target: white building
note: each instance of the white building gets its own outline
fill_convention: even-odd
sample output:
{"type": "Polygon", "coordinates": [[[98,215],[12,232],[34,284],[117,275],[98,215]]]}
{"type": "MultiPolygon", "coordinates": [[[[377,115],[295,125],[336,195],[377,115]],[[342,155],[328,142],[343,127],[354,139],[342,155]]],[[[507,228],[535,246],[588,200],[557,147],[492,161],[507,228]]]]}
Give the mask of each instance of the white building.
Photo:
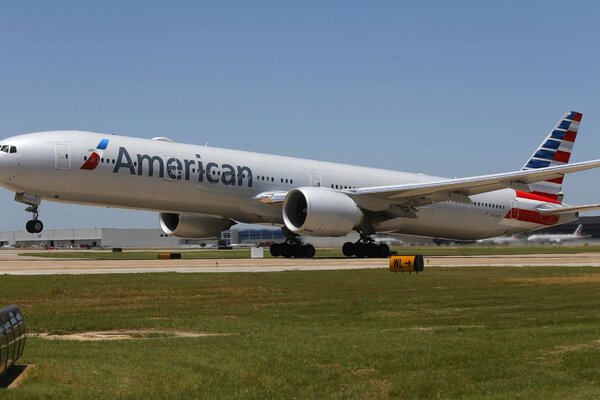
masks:
{"type": "Polygon", "coordinates": [[[170,248],[206,244],[216,244],[217,240],[193,240],[171,237],[165,234],[159,229],[124,229],[102,228],[94,228],[90,229],[77,229],[45,230],[41,233],[33,234],[23,231],[12,231],[0,232],[0,245],[41,247],[45,246],[59,248],[104,247],[111,248],[115,247],[128,248],[170,248]]]}

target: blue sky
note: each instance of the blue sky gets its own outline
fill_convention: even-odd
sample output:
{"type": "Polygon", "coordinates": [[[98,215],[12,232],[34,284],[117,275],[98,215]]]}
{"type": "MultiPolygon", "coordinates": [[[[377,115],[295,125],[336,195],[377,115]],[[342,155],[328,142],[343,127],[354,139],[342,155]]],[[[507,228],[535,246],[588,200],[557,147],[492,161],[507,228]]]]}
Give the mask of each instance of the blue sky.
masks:
{"type": "MultiPolygon", "coordinates": [[[[572,109],[585,113],[572,158],[577,161],[600,158],[600,50],[600,5],[596,2],[489,2],[467,1],[379,2],[184,1],[1,1],[0,5],[0,137],[53,129],[80,129],[144,137],[167,136],[177,141],[350,163],[452,177],[518,170],[565,111],[572,109]]],[[[152,213],[45,203],[41,217],[48,229],[78,227],[157,227],[157,215],[152,213]]],[[[600,202],[600,170],[568,176],[565,186],[566,200],[574,204],[600,202]]],[[[22,229],[28,216],[7,190],[0,190],[3,215],[0,230],[22,229]]]]}

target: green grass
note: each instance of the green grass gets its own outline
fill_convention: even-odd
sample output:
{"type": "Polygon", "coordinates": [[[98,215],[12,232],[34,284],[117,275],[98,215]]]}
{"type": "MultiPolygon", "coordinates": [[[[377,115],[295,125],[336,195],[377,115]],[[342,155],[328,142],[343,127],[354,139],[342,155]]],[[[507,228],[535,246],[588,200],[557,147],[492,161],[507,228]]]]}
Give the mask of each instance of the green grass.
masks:
{"type": "Polygon", "coordinates": [[[580,398],[596,399],[600,397],[600,268],[432,268],[421,274],[393,274],[385,270],[298,272],[247,274],[149,274],[27,277],[0,276],[0,304],[17,303],[24,312],[30,331],[64,333],[116,329],[171,329],[222,333],[228,336],[173,339],[159,335],[155,338],[112,342],[68,342],[29,337],[22,361],[36,366],[20,388],[0,394],[5,399],[94,399],[210,398],[277,399],[299,398],[374,399],[398,398],[549,399],[580,398]]]}
{"type": "MultiPolygon", "coordinates": [[[[391,249],[400,253],[422,254],[426,256],[442,256],[453,255],[458,256],[481,255],[526,254],[542,254],[546,253],[565,254],[572,254],[588,252],[600,252],[600,246],[596,245],[571,246],[553,245],[531,246],[453,246],[395,247],[391,249]]],[[[74,251],[58,251],[51,250],[43,252],[28,253],[24,255],[53,258],[74,258],[104,260],[148,260],[157,259],[157,254],[164,251],[131,251],[126,250],[122,252],[78,250],[74,251]]],[[[216,259],[220,258],[239,259],[250,257],[250,249],[234,249],[232,250],[172,250],[181,253],[183,259],[216,259]]],[[[341,249],[325,248],[319,248],[316,254],[316,258],[332,258],[343,257],[341,249]]],[[[270,258],[269,250],[265,248],[265,257],[270,258]]]]}

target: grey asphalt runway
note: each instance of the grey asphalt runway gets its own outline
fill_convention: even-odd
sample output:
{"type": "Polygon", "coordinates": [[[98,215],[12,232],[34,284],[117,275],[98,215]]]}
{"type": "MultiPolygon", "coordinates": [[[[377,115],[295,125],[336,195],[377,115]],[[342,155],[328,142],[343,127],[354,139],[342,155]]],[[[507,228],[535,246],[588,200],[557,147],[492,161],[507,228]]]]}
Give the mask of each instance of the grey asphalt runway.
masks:
{"type": "MultiPolygon", "coordinates": [[[[1,250],[0,255],[0,274],[21,275],[87,274],[141,273],[158,272],[197,273],[218,273],[299,271],[346,270],[388,268],[388,259],[344,259],[287,259],[283,258],[273,259],[207,259],[185,260],[112,260],[61,259],[20,256],[18,250],[1,250]]],[[[500,255],[496,256],[441,256],[425,257],[425,267],[429,267],[518,266],[587,266],[600,267],[600,253],[572,254],[500,255]]]]}

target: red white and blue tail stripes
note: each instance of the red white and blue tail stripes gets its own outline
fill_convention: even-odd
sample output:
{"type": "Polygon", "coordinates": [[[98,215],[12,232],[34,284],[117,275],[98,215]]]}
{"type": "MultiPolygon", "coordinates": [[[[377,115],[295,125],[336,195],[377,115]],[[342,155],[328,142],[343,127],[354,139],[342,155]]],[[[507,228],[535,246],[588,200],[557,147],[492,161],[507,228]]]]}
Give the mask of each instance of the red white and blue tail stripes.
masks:
{"type": "MultiPolygon", "coordinates": [[[[563,117],[538,148],[522,169],[524,170],[542,168],[567,164],[569,161],[580,123],[582,119],[582,113],[571,111],[566,113],[563,117]]],[[[523,197],[543,201],[547,201],[561,203],[560,195],[563,181],[563,177],[554,179],[528,185],[532,188],[532,193],[525,193],[519,192],[517,197],[523,197]]]]}

